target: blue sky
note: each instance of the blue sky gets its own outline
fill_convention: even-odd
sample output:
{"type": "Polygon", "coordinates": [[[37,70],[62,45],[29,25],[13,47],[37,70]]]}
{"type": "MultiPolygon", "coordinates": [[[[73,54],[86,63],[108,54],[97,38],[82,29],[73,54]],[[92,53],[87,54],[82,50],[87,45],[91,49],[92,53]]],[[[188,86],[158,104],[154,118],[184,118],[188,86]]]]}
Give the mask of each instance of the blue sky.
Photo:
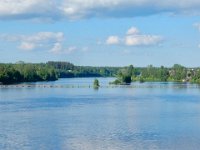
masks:
{"type": "Polygon", "coordinates": [[[142,1],[134,0],[61,0],[57,1],[53,0],[2,0],[0,3],[0,62],[16,62],[21,60],[27,62],[45,62],[50,60],[59,61],[69,61],[77,65],[108,66],[124,66],[132,64],[135,66],[146,66],[150,64],[157,66],[171,66],[176,63],[189,67],[193,67],[200,66],[199,58],[200,54],[200,3],[196,0],[185,0],[180,2],[176,2],[169,0],[162,2],[155,0],[144,0],[142,1]]]}

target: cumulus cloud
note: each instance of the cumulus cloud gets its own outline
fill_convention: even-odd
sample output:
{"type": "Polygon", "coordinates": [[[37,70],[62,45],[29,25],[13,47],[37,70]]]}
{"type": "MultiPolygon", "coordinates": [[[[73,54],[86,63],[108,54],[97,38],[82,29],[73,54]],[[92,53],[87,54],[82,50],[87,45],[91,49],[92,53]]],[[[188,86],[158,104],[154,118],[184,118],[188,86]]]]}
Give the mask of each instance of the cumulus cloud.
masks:
{"type": "Polygon", "coordinates": [[[54,19],[57,17],[61,16],[58,8],[56,7],[59,7],[57,2],[54,0],[1,0],[0,3],[0,19],[29,19],[40,18],[42,19],[47,18],[54,19]]]}
{"type": "Polygon", "coordinates": [[[50,52],[58,54],[62,52],[62,44],[58,42],[56,44],[55,42],[51,50],[50,51],[50,52]]]}
{"type": "Polygon", "coordinates": [[[25,50],[27,51],[32,50],[35,48],[35,44],[34,43],[22,42],[19,47],[20,49],[25,50]]]}
{"type": "Polygon", "coordinates": [[[181,14],[179,13],[186,14],[193,14],[200,15],[200,0],[184,0],[180,1],[168,0],[163,1],[157,0],[0,0],[0,19],[33,19],[38,18],[43,20],[48,19],[52,20],[67,19],[75,19],[95,17],[129,17],[149,15],[153,14],[166,13],[181,14]]]}
{"type": "Polygon", "coordinates": [[[188,12],[190,13],[199,12],[200,5],[200,1],[196,0],[187,0],[179,1],[167,0],[165,1],[155,0],[106,0],[63,0],[61,10],[63,10],[65,15],[72,18],[95,17],[93,16],[102,17],[126,17],[141,16],[154,14],[161,13],[184,13],[188,12]]]}
{"type": "Polygon", "coordinates": [[[138,34],[139,32],[139,31],[136,27],[132,27],[127,31],[127,35],[129,35],[138,34]]]}
{"type": "Polygon", "coordinates": [[[115,45],[120,44],[128,46],[147,46],[159,44],[163,39],[161,36],[157,35],[143,34],[135,27],[132,27],[127,31],[125,36],[120,38],[117,36],[109,36],[107,40],[106,39],[106,43],[112,45],[110,44],[115,45]],[[121,39],[123,40],[118,40],[121,39]]]}
{"type": "Polygon", "coordinates": [[[118,36],[109,36],[106,41],[106,44],[110,45],[119,44],[119,40],[120,41],[118,36]]]}
{"type": "Polygon", "coordinates": [[[36,42],[48,42],[53,41],[62,42],[64,39],[64,33],[60,32],[40,32],[33,35],[27,36],[20,36],[22,37],[21,39],[26,41],[38,43],[36,42]]]}
{"type": "Polygon", "coordinates": [[[61,32],[40,32],[33,35],[27,36],[19,36],[19,41],[21,42],[21,46],[18,48],[21,48],[23,50],[33,50],[38,48],[42,48],[47,49],[45,48],[50,48],[52,47],[51,51],[58,51],[62,46],[62,42],[64,39],[64,34],[61,32]]]}
{"type": "Polygon", "coordinates": [[[39,32],[31,35],[14,35],[4,34],[0,34],[0,41],[12,43],[16,44],[18,49],[25,51],[39,51],[39,50],[48,52],[54,54],[69,54],[73,53],[77,51],[82,52],[86,52],[90,49],[86,46],[82,47],[72,46],[65,46],[66,40],[65,36],[63,32],[39,32]]]}
{"type": "Polygon", "coordinates": [[[127,36],[125,39],[125,44],[128,46],[142,46],[142,45],[146,46],[151,45],[155,45],[160,42],[161,42],[162,38],[160,36],[154,35],[129,35],[131,36],[127,36]]]}
{"type": "Polygon", "coordinates": [[[60,32],[39,32],[31,35],[7,35],[9,34],[0,35],[0,40],[2,40],[8,42],[15,42],[18,44],[18,48],[22,50],[29,51],[39,49],[52,49],[49,51],[56,52],[62,49],[62,43],[65,38],[64,35],[64,33],[60,32]]]}
{"type": "Polygon", "coordinates": [[[77,47],[75,46],[71,46],[67,48],[63,48],[62,44],[60,43],[55,43],[53,47],[49,52],[56,54],[70,54],[76,51],[77,49],[77,47]]]}

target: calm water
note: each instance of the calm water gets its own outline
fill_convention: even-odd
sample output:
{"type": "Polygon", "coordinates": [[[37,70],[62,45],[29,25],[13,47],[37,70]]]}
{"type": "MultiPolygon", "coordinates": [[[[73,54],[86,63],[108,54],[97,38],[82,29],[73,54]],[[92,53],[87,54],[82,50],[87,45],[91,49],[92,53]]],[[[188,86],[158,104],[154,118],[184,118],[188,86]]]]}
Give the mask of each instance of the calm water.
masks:
{"type": "Polygon", "coordinates": [[[0,88],[0,150],[155,150],[159,149],[164,150],[200,150],[200,89],[197,85],[173,83],[133,83],[131,86],[109,87],[108,82],[114,80],[109,78],[99,78],[102,87],[97,90],[87,87],[85,88],[77,86],[86,86],[91,85],[94,79],[90,78],[84,79],[61,79],[55,82],[41,83],[34,83],[32,84],[63,85],[67,85],[74,86],[74,88],[58,88],[26,87],[20,88],[14,87],[0,88]]]}

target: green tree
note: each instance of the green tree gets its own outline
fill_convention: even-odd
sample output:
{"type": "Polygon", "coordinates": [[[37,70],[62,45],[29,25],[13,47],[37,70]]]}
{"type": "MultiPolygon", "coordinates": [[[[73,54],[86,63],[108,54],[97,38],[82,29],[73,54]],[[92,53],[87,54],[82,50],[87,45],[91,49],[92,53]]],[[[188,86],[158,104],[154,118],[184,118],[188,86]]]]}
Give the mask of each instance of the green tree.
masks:
{"type": "Polygon", "coordinates": [[[162,81],[166,82],[167,81],[169,77],[169,73],[168,69],[163,66],[162,65],[159,71],[160,73],[160,81],[162,81]]]}
{"type": "Polygon", "coordinates": [[[181,81],[186,79],[187,75],[187,69],[185,67],[178,64],[176,64],[172,67],[171,74],[171,78],[176,81],[181,81]]]}
{"type": "Polygon", "coordinates": [[[93,83],[93,87],[96,88],[100,87],[98,79],[95,79],[93,83]]]}

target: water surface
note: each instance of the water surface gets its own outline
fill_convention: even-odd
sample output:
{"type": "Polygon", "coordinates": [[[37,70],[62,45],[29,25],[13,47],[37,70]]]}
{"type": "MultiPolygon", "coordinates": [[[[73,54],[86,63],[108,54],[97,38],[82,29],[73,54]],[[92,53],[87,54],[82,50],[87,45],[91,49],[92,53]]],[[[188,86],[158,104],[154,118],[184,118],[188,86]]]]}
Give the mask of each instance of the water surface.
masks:
{"type": "Polygon", "coordinates": [[[0,87],[0,149],[5,150],[85,150],[163,150],[171,150],[175,149],[186,150],[192,149],[196,150],[200,149],[200,90],[199,86],[194,84],[172,83],[134,83],[130,86],[109,86],[108,83],[114,79],[110,78],[99,78],[101,86],[98,90],[92,88],[92,83],[95,78],[79,78],[75,79],[61,79],[55,82],[48,82],[28,83],[34,85],[56,85],[56,87],[48,88],[35,86],[27,87],[0,87]],[[57,85],[67,86],[61,88],[57,85]]]}

